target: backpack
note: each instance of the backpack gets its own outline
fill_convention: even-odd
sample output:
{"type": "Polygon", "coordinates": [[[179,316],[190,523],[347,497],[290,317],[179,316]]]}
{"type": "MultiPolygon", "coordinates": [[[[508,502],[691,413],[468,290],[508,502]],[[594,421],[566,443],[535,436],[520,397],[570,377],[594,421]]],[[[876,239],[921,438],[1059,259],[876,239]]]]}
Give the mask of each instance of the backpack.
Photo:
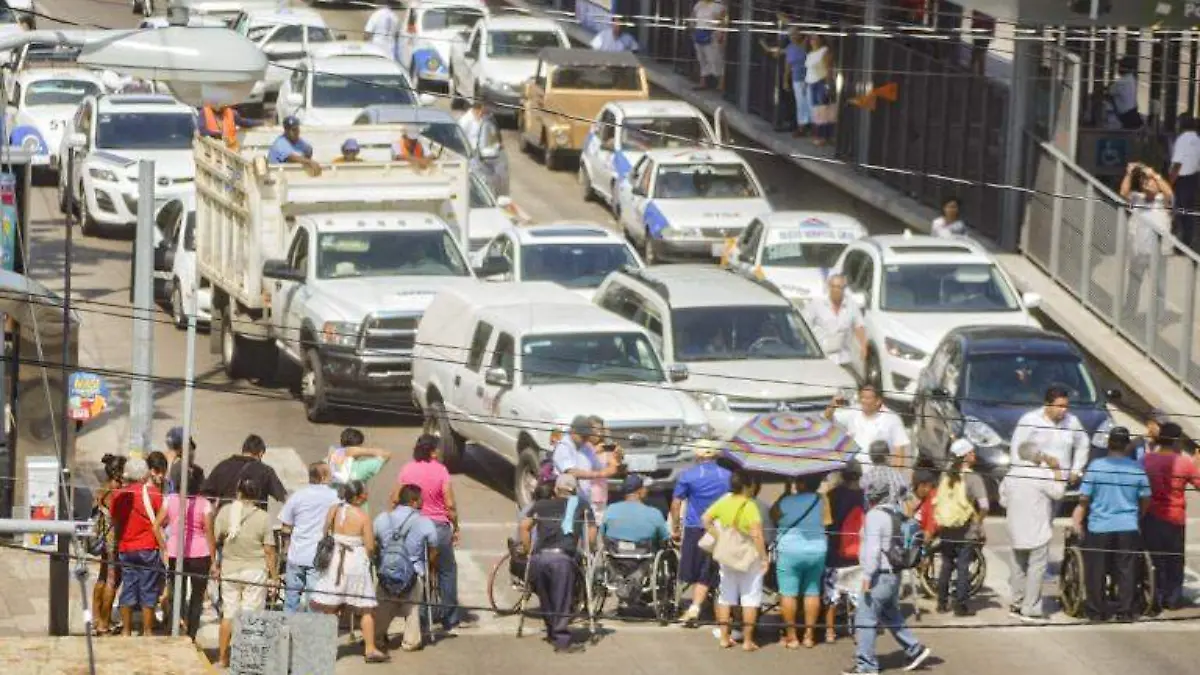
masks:
{"type": "Polygon", "coordinates": [[[890,544],[884,552],[885,557],[893,571],[901,571],[914,568],[921,562],[925,549],[925,534],[917,520],[903,515],[897,510],[893,508],[884,508],[892,520],[892,535],[890,539],[890,544]]]}
{"type": "MultiPolygon", "coordinates": [[[[410,590],[417,577],[416,569],[405,546],[405,541],[414,519],[419,514],[414,510],[389,534],[380,554],[380,563],[378,569],[379,584],[392,596],[401,596],[410,590]]],[[[389,522],[393,522],[394,513],[388,513],[389,522]]]]}
{"type": "Polygon", "coordinates": [[[968,499],[965,474],[954,485],[950,484],[949,476],[943,475],[937,490],[933,505],[934,519],[937,525],[944,528],[955,528],[965,526],[975,514],[974,508],[968,499]]]}
{"type": "Polygon", "coordinates": [[[860,550],[861,534],[865,520],[865,512],[862,505],[854,505],[843,520],[837,532],[836,552],[839,558],[849,561],[858,559],[860,550]]]}

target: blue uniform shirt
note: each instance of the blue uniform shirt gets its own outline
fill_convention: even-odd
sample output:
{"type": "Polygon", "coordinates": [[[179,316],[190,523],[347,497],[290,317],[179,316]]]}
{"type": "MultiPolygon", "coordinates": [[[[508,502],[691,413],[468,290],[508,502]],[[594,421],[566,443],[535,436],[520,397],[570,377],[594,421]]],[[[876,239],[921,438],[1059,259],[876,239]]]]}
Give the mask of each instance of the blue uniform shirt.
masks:
{"type": "Polygon", "coordinates": [[[1092,462],[1086,470],[1081,487],[1081,493],[1089,498],[1087,529],[1091,533],[1138,532],[1140,516],[1139,500],[1151,496],[1150,484],[1146,473],[1136,461],[1130,458],[1103,457],[1092,462]]]}
{"type": "Polygon", "coordinates": [[[683,527],[692,528],[703,528],[702,516],[713,503],[730,490],[731,472],[713,462],[703,462],[685,470],[677,481],[673,494],[674,499],[686,500],[687,504],[683,527]]]}
{"type": "Polygon", "coordinates": [[[294,144],[284,135],[280,135],[273,143],[268,153],[268,162],[277,164],[287,162],[288,158],[295,154],[299,154],[309,158],[311,158],[313,151],[312,146],[302,139],[298,139],[294,144]]]}
{"type": "Polygon", "coordinates": [[[806,59],[807,51],[803,45],[795,43],[788,39],[784,49],[785,59],[791,70],[791,80],[794,82],[804,82],[806,71],[806,59]]]}
{"type": "Polygon", "coordinates": [[[609,506],[605,512],[602,533],[606,539],[629,542],[661,542],[666,540],[669,535],[665,518],[660,511],[643,503],[634,501],[622,501],[609,506]]]}

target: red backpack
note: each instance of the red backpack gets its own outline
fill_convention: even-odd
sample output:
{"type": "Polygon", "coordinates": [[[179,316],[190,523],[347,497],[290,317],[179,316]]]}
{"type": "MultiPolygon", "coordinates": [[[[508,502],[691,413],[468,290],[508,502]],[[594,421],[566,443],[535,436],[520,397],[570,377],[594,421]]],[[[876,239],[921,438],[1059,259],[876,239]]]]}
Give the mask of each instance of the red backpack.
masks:
{"type": "Polygon", "coordinates": [[[861,533],[865,519],[865,511],[862,505],[855,505],[848,512],[837,532],[837,541],[836,550],[839,558],[849,561],[858,559],[860,547],[861,533]]]}

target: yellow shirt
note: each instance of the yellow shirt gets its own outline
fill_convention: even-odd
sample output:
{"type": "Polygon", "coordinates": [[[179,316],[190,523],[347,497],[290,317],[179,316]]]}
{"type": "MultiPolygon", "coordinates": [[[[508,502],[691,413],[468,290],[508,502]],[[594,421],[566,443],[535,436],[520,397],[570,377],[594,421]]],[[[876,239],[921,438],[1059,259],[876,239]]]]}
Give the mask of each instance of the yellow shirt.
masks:
{"type": "Polygon", "coordinates": [[[733,527],[748,534],[753,526],[762,524],[763,520],[756,503],[751,499],[744,496],[728,493],[713,503],[705,513],[704,516],[727,527],[733,527]]]}
{"type": "Polygon", "coordinates": [[[332,161],[332,164],[354,163],[358,163],[363,161],[361,158],[349,159],[343,156],[339,156],[332,161]]]}

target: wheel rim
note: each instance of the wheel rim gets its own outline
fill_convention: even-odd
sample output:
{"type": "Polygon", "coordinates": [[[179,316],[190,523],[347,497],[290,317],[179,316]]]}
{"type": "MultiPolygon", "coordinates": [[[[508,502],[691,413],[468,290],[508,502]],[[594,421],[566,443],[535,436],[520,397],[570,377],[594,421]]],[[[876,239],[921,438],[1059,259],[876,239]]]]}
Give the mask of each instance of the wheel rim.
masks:
{"type": "Polygon", "coordinates": [[[524,463],[522,463],[521,474],[518,481],[518,497],[521,504],[527,504],[532,501],[532,497],[537,485],[537,473],[524,463]]]}
{"type": "Polygon", "coordinates": [[[181,293],[177,287],[173,290],[172,297],[172,315],[177,325],[182,325],[187,321],[183,310],[181,293]]]}
{"type": "Polygon", "coordinates": [[[652,238],[648,230],[646,232],[644,237],[643,252],[643,258],[646,265],[649,265],[656,261],[652,238]]]}
{"type": "Polygon", "coordinates": [[[222,319],[221,347],[224,364],[231,367],[233,365],[234,353],[234,338],[230,322],[230,318],[227,316],[222,319]]]}
{"type": "Polygon", "coordinates": [[[301,380],[301,395],[307,407],[312,408],[316,398],[316,382],[317,374],[306,359],[305,368],[301,380]]]}

